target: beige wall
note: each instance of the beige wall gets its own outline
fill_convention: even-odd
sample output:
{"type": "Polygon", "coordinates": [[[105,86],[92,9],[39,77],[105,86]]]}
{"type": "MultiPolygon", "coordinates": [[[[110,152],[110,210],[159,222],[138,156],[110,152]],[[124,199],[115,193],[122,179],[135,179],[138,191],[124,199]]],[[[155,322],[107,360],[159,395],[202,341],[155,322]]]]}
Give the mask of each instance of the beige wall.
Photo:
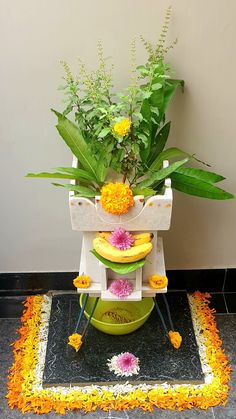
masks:
{"type": "MultiPolygon", "coordinates": [[[[48,109],[52,106],[62,111],[61,96],[56,87],[61,83],[60,59],[65,59],[76,65],[76,57],[80,55],[93,68],[96,62],[96,41],[102,39],[108,55],[113,55],[116,68],[116,83],[120,87],[128,83],[129,55],[129,45],[134,35],[142,34],[151,41],[156,39],[164,11],[169,4],[170,0],[96,0],[20,0],[1,0],[0,36],[1,50],[1,145],[0,162],[1,182],[0,271],[54,271],[78,269],[80,242],[80,235],[71,231],[66,192],[52,187],[49,181],[24,179],[24,173],[70,164],[71,156],[58,136],[54,127],[55,119],[48,109]]],[[[224,182],[224,187],[236,194],[235,169],[236,143],[235,135],[236,61],[235,55],[236,25],[236,0],[177,0],[172,2],[174,9],[169,35],[171,39],[178,35],[179,43],[168,58],[176,70],[176,75],[186,80],[186,94],[177,94],[169,112],[172,122],[171,143],[182,147],[206,161],[210,162],[215,170],[225,175],[228,180],[224,182]]],[[[236,201],[216,202],[190,197],[175,192],[172,228],[165,235],[166,264],[170,268],[236,267],[235,235],[236,201]]],[[[140,61],[145,57],[141,48],[138,52],[140,61]]]]}

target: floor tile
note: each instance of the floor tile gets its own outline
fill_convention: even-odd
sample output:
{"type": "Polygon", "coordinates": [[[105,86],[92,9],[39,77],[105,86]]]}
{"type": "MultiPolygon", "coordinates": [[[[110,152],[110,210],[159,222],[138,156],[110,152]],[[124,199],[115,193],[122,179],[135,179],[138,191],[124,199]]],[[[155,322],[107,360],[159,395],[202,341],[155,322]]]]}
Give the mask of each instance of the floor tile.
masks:
{"type": "MultiPolygon", "coordinates": [[[[156,409],[152,412],[145,412],[139,409],[134,410],[124,411],[111,411],[107,413],[105,412],[98,412],[88,413],[85,417],[85,419],[156,419],[154,418],[161,419],[213,419],[212,408],[207,411],[199,410],[180,411],[182,412],[175,411],[171,411],[156,409]]],[[[77,419],[76,412],[74,412],[75,416],[73,416],[77,419]]]]}
{"type": "Polygon", "coordinates": [[[25,295],[20,297],[6,297],[0,298],[0,318],[17,318],[21,317],[23,311],[23,307],[22,303],[25,299],[25,295]]]}
{"type": "Polygon", "coordinates": [[[169,280],[168,288],[176,290],[185,289],[192,292],[198,290],[202,292],[208,291],[221,292],[223,288],[223,286],[225,275],[225,269],[197,269],[195,270],[181,270],[167,271],[167,275],[169,280]]]}
{"type": "Polygon", "coordinates": [[[16,331],[20,324],[19,319],[0,319],[0,360],[1,358],[0,367],[0,400],[1,398],[0,405],[0,419],[10,419],[18,416],[13,416],[13,412],[8,408],[7,401],[5,398],[7,392],[6,381],[7,377],[7,373],[12,363],[12,351],[9,345],[16,340],[18,335],[16,331]]]}
{"type": "Polygon", "coordinates": [[[236,315],[231,315],[222,315],[216,316],[218,326],[223,343],[223,346],[227,355],[228,355],[230,364],[233,369],[230,385],[231,389],[228,402],[225,407],[216,407],[213,409],[215,417],[215,419],[236,419],[236,351],[235,347],[236,337],[236,315]]]}
{"type": "Polygon", "coordinates": [[[31,272],[27,273],[0,273],[0,291],[7,290],[12,290],[16,291],[25,290],[35,290],[41,292],[43,291],[46,292],[53,289],[64,290],[74,290],[73,283],[73,279],[77,276],[77,272],[31,272]]]}
{"type": "Polygon", "coordinates": [[[236,408],[234,407],[235,408],[230,408],[222,409],[224,408],[218,409],[220,408],[214,408],[214,419],[236,419],[236,408]]]}
{"type": "Polygon", "coordinates": [[[207,411],[195,409],[190,410],[186,411],[171,411],[165,410],[155,409],[152,413],[140,412],[140,416],[137,410],[136,410],[132,412],[128,412],[129,418],[130,419],[142,419],[140,418],[144,419],[148,418],[152,419],[156,418],[159,419],[213,419],[212,409],[207,410],[207,411]]]}
{"type": "Polygon", "coordinates": [[[225,292],[236,292],[236,268],[228,268],[226,274],[226,279],[224,289],[225,292]]]}
{"type": "Polygon", "coordinates": [[[224,298],[223,295],[223,293],[211,293],[210,307],[215,309],[216,311],[216,313],[227,313],[227,311],[224,298]]]}
{"type": "Polygon", "coordinates": [[[225,298],[229,314],[230,313],[236,313],[236,293],[225,293],[225,298]]]}

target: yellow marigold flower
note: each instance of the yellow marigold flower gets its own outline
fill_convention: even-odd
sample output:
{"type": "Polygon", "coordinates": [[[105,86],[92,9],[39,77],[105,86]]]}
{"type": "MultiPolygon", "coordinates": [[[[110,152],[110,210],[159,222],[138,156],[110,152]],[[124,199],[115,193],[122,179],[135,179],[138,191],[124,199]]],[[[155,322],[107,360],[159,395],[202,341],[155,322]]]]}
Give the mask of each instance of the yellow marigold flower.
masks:
{"type": "Polygon", "coordinates": [[[79,275],[81,276],[77,276],[73,281],[73,285],[77,288],[88,288],[91,284],[91,278],[89,276],[85,275],[79,275]]]}
{"type": "Polygon", "coordinates": [[[160,274],[155,274],[148,277],[148,279],[149,283],[152,288],[158,289],[165,288],[168,284],[168,278],[166,276],[158,275],[160,274]]]}
{"type": "Polygon", "coordinates": [[[76,351],[77,352],[78,352],[82,344],[82,336],[80,334],[76,333],[75,333],[71,335],[70,335],[68,339],[68,345],[71,345],[76,351]]]}
{"type": "Polygon", "coordinates": [[[131,124],[131,120],[127,118],[126,118],[114,124],[113,129],[114,133],[122,137],[126,136],[130,130],[131,124]]]}
{"type": "Polygon", "coordinates": [[[178,333],[180,332],[170,331],[168,333],[170,340],[172,344],[175,349],[179,349],[180,345],[181,347],[182,340],[182,336],[178,333]]]}
{"type": "Polygon", "coordinates": [[[102,187],[101,192],[101,204],[104,210],[110,213],[115,215],[119,215],[127,213],[130,207],[134,206],[134,200],[132,192],[128,185],[119,182],[115,183],[110,182],[102,187]]]}

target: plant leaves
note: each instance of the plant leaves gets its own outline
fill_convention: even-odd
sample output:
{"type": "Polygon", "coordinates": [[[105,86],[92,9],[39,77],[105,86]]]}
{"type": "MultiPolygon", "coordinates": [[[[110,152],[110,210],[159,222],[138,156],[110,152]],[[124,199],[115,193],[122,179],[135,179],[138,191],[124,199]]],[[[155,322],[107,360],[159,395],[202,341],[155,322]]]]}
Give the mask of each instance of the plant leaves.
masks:
{"type": "Polygon", "coordinates": [[[71,191],[79,192],[79,195],[83,197],[92,198],[96,196],[97,192],[89,188],[82,186],[79,185],[65,184],[51,183],[55,186],[59,187],[63,187],[71,191]]]}
{"type": "MultiPolygon", "coordinates": [[[[102,183],[104,182],[108,172],[108,168],[105,166],[104,162],[104,158],[100,158],[97,164],[97,177],[98,177],[100,182],[102,183]]],[[[110,158],[111,158],[111,153],[109,153],[107,157],[110,158]]],[[[110,161],[109,162],[110,164],[110,161]]]]}
{"type": "Polygon", "coordinates": [[[132,191],[134,196],[137,195],[143,195],[144,197],[151,196],[155,195],[156,193],[156,191],[154,189],[150,188],[143,188],[136,186],[138,187],[133,188],[132,191]]]}
{"type": "Polygon", "coordinates": [[[162,151],[164,148],[168,138],[171,124],[171,122],[168,122],[158,131],[153,141],[148,160],[148,165],[152,164],[153,162],[156,158],[162,151]]]}
{"type": "Polygon", "coordinates": [[[140,139],[141,139],[146,149],[148,146],[148,140],[149,140],[147,136],[142,133],[140,133],[136,136],[140,139]]]}
{"type": "MultiPolygon", "coordinates": [[[[140,125],[140,129],[141,133],[146,129],[147,133],[150,133],[151,129],[151,118],[152,116],[149,101],[145,99],[142,104],[141,110],[140,111],[142,115],[144,120],[142,121],[140,125]]],[[[144,143],[140,150],[140,157],[143,162],[145,162],[150,152],[151,142],[151,136],[149,135],[145,135],[144,143]]],[[[138,134],[141,135],[143,134],[138,134]]]]}
{"type": "Polygon", "coordinates": [[[156,134],[158,128],[163,118],[163,112],[162,112],[164,100],[164,87],[162,86],[163,87],[155,91],[153,91],[152,95],[149,100],[151,105],[152,111],[153,113],[153,108],[156,108],[158,111],[158,115],[157,117],[157,113],[154,118],[152,116],[152,136],[151,134],[152,142],[156,134]]]}
{"type": "Polygon", "coordinates": [[[151,88],[153,91],[158,90],[162,88],[162,84],[160,83],[155,83],[151,85],[151,88]]]}
{"type": "Polygon", "coordinates": [[[175,162],[171,164],[166,168],[159,170],[156,172],[152,173],[148,172],[148,174],[149,178],[143,181],[136,186],[143,187],[148,187],[152,185],[152,184],[162,180],[169,176],[172,173],[181,166],[185,164],[189,159],[190,158],[185,158],[185,159],[175,162]]]}
{"type": "Polygon", "coordinates": [[[134,262],[126,263],[122,263],[112,262],[106,259],[101,256],[93,249],[92,251],[91,249],[91,253],[101,261],[102,263],[113,271],[121,275],[124,275],[134,271],[139,268],[143,266],[145,263],[145,259],[142,259],[138,261],[134,262]]]}
{"type": "Polygon", "coordinates": [[[142,95],[143,93],[143,96],[144,99],[149,99],[151,97],[152,93],[153,92],[147,91],[143,91],[142,95]]]}
{"type": "Polygon", "coordinates": [[[168,79],[165,84],[164,92],[164,96],[162,110],[162,117],[163,117],[169,104],[172,97],[175,91],[178,86],[182,86],[183,89],[184,87],[184,82],[183,80],[175,79],[168,79]]]}
{"type": "Polygon", "coordinates": [[[183,157],[191,157],[189,154],[182,150],[178,148],[174,147],[172,147],[161,152],[153,162],[149,168],[150,171],[154,171],[159,169],[162,165],[163,161],[166,160],[176,157],[182,156],[183,157]]]}
{"type": "Polygon", "coordinates": [[[152,107],[157,107],[159,111],[162,110],[164,98],[164,91],[163,87],[159,89],[154,91],[151,96],[150,99],[150,103],[152,107]]]}
{"type": "Polygon", "coordinates": [[[221,200],[230,199],[234,198],[234,195],[223,190],[210,183],[189,175],[181,173],[175,172],[171,174],[172,187],[177,190],[183,192],[187,194],[205,198],[221,200]]]}
{"type": "Polygon", "coordinates": [[[70,179],[75,179],[75,177],[73,175],[60,173],[53,173],[45,172],[42,172],[38,173],[29,173],[24,177],[39,178],[53,178],[70,179]]]}
{"type": "Polygon", "coordinates": [[[60,172],[61,172],[73,175],[73,177],[75,180],[79,180],[83,179],[84,180],[97,181],[95,177],[86,171],[82,169],[78,168],[68,167],[56,167],[55,170],[57,170],[60,172]]]}
{"type": "Polygon", "coordinates": [[[58,123],[56,127],[59,133],[68,146],[71,150],[73,154],[77,157],[79,162],[85,170],[86,169],[90,173],[97,179],[96,166],[96,160],[92,157],[90,152],[85,141],[80,132],[77,126],[60,113],[52,109],[52,110],[58,118],[58,123]]]}
{"type": "Polygon", "coordinates": [[[149,123],[150,123],[151,115],[150,105],[148,100],[146,98],[144,101],[143,99],[142,105],[140,111],[141,114],[143,118],[144,119],[149,123]]]}
{"type": "Polygon", "coordinates": [[[99,134],[99,138],[103,138],[107,136],[110,132],[111,131],[110,128],[106,127],[107,128],[103,128],[101,132],[99,134]]]}
{"type": "Polygon", "coordinates": [[[206,171],[201,169],[193,168],[185,168],[181,167],[175,171],[178,173],[179,173],[202,180],[209,183],[216,183],[221,181],[225,179],[226,178],[222,176],[213,172],[206,171]]]}

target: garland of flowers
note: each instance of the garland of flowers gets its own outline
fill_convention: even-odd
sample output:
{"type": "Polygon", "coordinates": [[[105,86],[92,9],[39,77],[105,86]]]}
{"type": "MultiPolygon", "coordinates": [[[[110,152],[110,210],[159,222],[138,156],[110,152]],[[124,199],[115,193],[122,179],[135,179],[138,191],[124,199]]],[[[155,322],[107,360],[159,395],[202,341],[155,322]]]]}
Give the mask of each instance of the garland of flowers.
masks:
{"type": "Polygon", "coordinates": [[[40,296],[28,297],[24,304],[26,308],[21,319],[22,325],[19,330],[20,338],[13,344],[14,363],[9,373],[8,387],[9,391],[7,397],[10,408],[18,407],[22,413],[32,411],[39,414],[48,413],[53,410],[58,413],[63,414],[69,409],[82,409],[86,412],[93,411],[98,408],[107,411],[111,409],[120,410],[140,408],[146,411],[152,411],[154,407],[165,409],[190,409],[194,407],[204,409],[221,404],[226,405],[229,388],[228,383],[231,369],[223,349],[214,318],[214,310],[210,309],[208,305],[210,296],[206,293],[195,292],[189,299],[193,322],[200,353],[205,377],[205,383],[200,385],[171,385],[167,384],[153,385],[140,384],[135,386],[128,383],[111,386],[94,386],[68,388],[62,387],[43,389],[39,376],[40,362],[44,364],[42,345],[43,338],[46,343],[50,309],[49,297],[40,296]]]}

